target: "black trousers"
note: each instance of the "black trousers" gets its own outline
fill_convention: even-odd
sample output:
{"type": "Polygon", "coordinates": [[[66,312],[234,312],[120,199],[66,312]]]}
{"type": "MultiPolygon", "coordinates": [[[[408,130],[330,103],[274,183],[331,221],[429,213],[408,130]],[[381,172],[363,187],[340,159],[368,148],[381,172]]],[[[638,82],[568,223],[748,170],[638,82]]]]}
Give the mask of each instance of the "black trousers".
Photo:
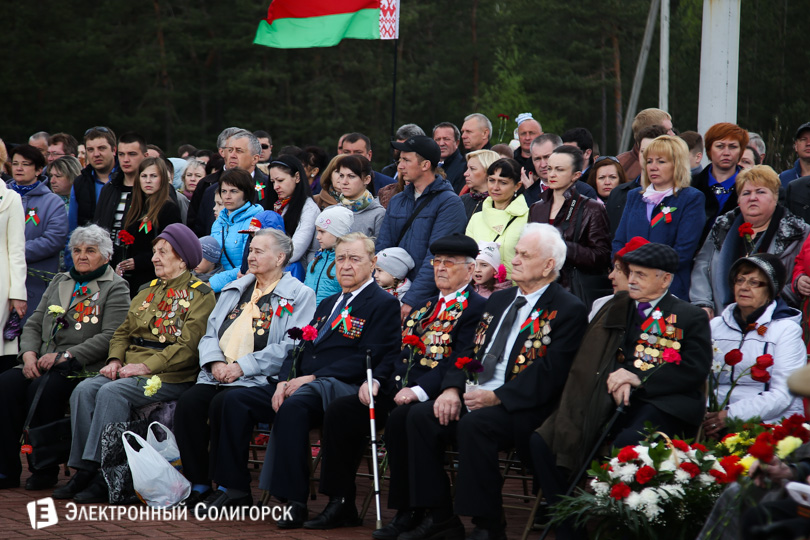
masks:
{"type": "Polygon", "coordinates": [[[384,438],[385,442],[390,477],[388,507],[399,510],[410,509],[409,459],[408,452],[409,447],[407,425],[407,420],[410,413],[418,403],[411,403],[404,405],[398,406],[389,413],[386,423],[384,438]]]}
{"type": "MultiPolygon", "coordinates": [[[[43,381],[47,384],[42,393],[30,426],[38,426],[58,420],[65,416],[70,395],[80,380],[65,378],[71,371],[68,361],[53,367],[50,375],[32,380],[26,379],[21,369],[13,368],[0,373],[0,410],[4,416],[0,424],[0,473],[10,477],[18,477],[22,471],[20,455],[20,439],[26,418],[38,387],[43,381]]],[[[58,475],[58,467],[52,467],[39,473],[58,475]]]]}
{"type": "Polygon", "coordinates": [[[502,404],[464,413],[460,420],[443,427],[433,413],[433,400],[414,406],[408,415],[407,422],[409,457],[409,472],[412,507],[442,508],[449,504],[450,498],[449,480],[443,469],[445,449],[453,440],[457,440],[459,459],[455,503],[455,513],[485,519],[490,522],[500,521],[503,515],[501,490],[503,482],[498,460],[498,452],[515,448],[520,455],[527,456],[529,437],[546,415],[546,410],[507,411],[502,404]]]}
{"type": "MultiPolygon", "coordinates": [[[[355,476],[370,439],[369,407],[361,402],[357,394],[336,399],[328,406],[324,415],[321,448],[320,492],[332,497],[344,497],[348,500],[354,500],[356,495],[355,476]]],[[[389,411],[394,404],[392,398],[379,392],[375,402],[375,411],[376,427],[378,431],[385,427],[389,411]]]]}
{"type": "Polygon", "coordinates": [[[271,402],[276,386],[273,382],[265,386],[245,388],[236,388],[222,395],[222,403],[217,416],[210,415],[211,443],[210,471],[212,480],[222,487],[250,492],[251,477],[248,466],[249,447],[256,423],[271,423],[275,416],[271,402]]]}
{"type": "Polygon", "coordinates": [[[181,395],[177,403],[175,414],[175,425],[174,432],[180,451],[184,475],[193,484],[207,484],[211,479],[210,472],[213,459],[213,453],[209,451],[209,445],[214,448],[215,444],[209,425],[209,419],[221,417],[225,395],[238,387],[209,384],[195,384],[181,395]]]}

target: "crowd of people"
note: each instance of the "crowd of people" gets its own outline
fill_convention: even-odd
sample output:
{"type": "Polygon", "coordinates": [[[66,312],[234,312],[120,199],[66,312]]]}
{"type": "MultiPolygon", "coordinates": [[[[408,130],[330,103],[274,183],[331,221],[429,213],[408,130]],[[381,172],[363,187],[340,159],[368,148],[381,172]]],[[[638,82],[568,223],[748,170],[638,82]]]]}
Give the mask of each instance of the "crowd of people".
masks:
{"type": "MultiPolygon", "coordinates": [[[[645,108],[633,120],[634,147],[619,156],[601,155],[586,127],[548,134],[530,112],[519,115],[512,145],[492,145],[492,123],[482,113],[469,114],[461,125],[439,122],[429,134],[413,123],[399,127],[390,146],[395,160],[379,172],[372,169],[372,141],[357,131],[339,136],[335,158],[317,146],[283,148],[275,156],[269,133],[233,127],[221,131],[214,151],[183,144],[171,158],[136,132],[118,136],[106,125],[87,129],[80,144],[71,134],[36,132],[26,144],[0,145],[0,325],[3,329],[0,399],[6,413],[0,425],[0,488],[19,488],[22,469],[18,443],[23,430],[71,415],[70,481],[54,489],[52,497],[86,503],[108,501],[108,487],[101,472],[101,433],[108,423],[128,421],[133,408],[176,400],[174,428],[191,494],[186,502],[202,512],[253,504],[247,452],[256,424],[272,425],[259,486],[291,509],[277,527],[323,529],[357,525],[355,474],[368,443],[368,406],[374,395],[377,426],[384,429],[394,520],[371,534],[376,540],[499,539],[506,537],[498,453],[515,448],[550,504],[560,499],[617,405],[626,410],[609,435],[616,447],[638,443],[647,422],[669,435],[723,437],[729,418],[774,421],[805,409],[786,381],[808,363],[810,294],[810,122],[795,130],[796,165],[779,174],[766,164],[763,138],[732,123],[717,123],[704,134],[677,131],[667,111],[645,108]],[[320,491],[330,500],[321,514],[309,516],[310,430],[322,427],[320,491]],[[741,355],[737,374],[721,375],[708,396],[705,389],[712,366],[732,353],[741,355]],[[459,449],[453,498],[443,456],[449,444],[459,449]],[[144,393],[146,379],[158,375],[161,388],[144,393]],[[468,535],[458,516],[472,516],[475,529],[468,535]],[[366,382],[366,361],[373,367],[373,384],[366,382]],[[774,361],[762,369],[759,356],[770,355],[774,361]],[[707,412],[711,398],[725,407],[707,412]]],[[[30,466],[25,489],[46,490],[59,484],[58,468],[30,466]]],[[[566,522],[556,528],[559,539],[583,537],[584,532],[566,522]]]]}

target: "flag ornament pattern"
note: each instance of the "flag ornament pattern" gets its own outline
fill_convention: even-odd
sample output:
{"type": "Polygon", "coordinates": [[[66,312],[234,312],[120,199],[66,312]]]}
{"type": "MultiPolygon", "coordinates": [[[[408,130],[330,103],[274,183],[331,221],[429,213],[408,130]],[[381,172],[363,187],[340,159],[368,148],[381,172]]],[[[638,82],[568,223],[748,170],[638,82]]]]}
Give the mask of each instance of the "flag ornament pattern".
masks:
{"type": "Polygon", "coordinates": [[[272,0],[268,10],[267,18],[259,23],[254,43],[276,48],[299,48],[328,47],[336,45],[343,39],[398,39],[399,31],[400,0],[308,0],[304,3],[300,0],[272,0]]]}

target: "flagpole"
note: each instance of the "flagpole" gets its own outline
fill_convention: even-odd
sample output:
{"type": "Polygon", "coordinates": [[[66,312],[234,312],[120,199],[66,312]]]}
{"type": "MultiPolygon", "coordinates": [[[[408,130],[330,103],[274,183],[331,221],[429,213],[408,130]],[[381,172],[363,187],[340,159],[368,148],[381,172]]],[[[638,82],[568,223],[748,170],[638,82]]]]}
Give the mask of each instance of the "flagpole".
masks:
{"type": "Polygon", "coordinates": [[[393,40],[394,46],[393,77],[392,86],[392,99],[391,122],[391,138],[393,139],[396,129],[396,98],[397,76],[398,50],[397,51],[398,43],[398,38],[393,40]]]}

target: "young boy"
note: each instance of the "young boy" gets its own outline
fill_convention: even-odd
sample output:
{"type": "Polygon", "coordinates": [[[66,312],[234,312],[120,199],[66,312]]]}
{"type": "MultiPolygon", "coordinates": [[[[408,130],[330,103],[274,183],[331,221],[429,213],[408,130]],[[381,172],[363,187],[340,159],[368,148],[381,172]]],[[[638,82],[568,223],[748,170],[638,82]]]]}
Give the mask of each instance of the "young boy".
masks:
{"type": "Polygon", "coordinates": [[[406,250],[399,247],[391,247],[378,252],[374,275],[377,284],[402,302],[403,295],[410,289],[411,283],[406,277],[409,271],[413,269],[415,265],[413,260],[406,250]]]}

